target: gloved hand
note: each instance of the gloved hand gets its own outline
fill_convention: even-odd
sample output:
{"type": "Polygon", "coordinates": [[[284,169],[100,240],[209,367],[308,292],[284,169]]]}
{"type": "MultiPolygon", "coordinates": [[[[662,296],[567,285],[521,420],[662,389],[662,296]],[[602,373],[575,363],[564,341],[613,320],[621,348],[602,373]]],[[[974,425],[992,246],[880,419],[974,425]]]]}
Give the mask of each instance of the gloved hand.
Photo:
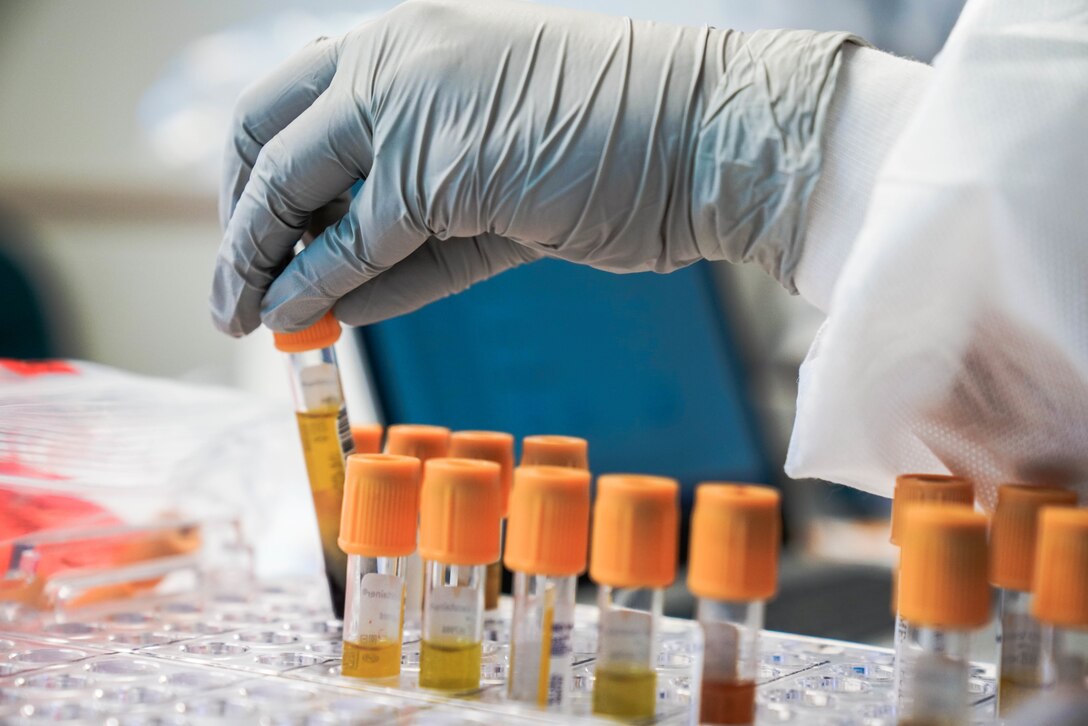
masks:
{"type": "Polygon", "coordinates": [[[221,205],[226,231],[216,265],[211,304],[216,326],[233,335],[247,334],[261,323],[286,332],[308,326],[330,308],[346,323],[364,324],[406,312],[522,263],[547,255],[617,272],[670,271],[701,259],[756,260],[789,288],[798,256],[806,202],[820,171],[822,130],[847,34],[800,31],[738,32],[664,25],[518,2],[409,2],[337,39],[319,39],[242,95],[229,142],[221,205]],[[292,249],[322,208],[365,179],[349,208],[292,260],[292,249]]]}

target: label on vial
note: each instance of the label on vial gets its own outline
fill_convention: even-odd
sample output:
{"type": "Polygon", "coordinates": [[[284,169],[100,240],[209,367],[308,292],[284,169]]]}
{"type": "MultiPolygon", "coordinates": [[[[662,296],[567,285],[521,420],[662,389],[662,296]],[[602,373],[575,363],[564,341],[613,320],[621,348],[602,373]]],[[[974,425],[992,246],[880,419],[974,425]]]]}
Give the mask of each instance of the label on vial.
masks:
{"type": "Polygon", "coordinates": [[[357,606],[359,610],[360,631],[364,640],[368,639],[381,640],[400,640],[401,630],[401,620],[404,592],[404,584],[402,579],[393,575],[374,573],[367,573],[362,579],[358,593],[357,606]]]}
{"type": "Polygon", "coordinates": [[[425,598],[428,620],[425,626],[427,639],[443,638],[461,640],[474,640],[479,639],[482,625],[482,593],[477,589],[469,587],[445,586],[433,589],[425,594],[425,598]]]}
{"type": "Polygon", "coordinates": [[[1026,613],[1004,613],[1001,619],[1001,627],[999,631],[1002,674],[1008,676],[1015,672],[1039,668],[1041,657],[1041,630],[1037,621],[1026,613]]]}
{"type": "Polygon", "coordinates": [[[893,644],[894,650],[898,653],[902,644],[905,642],[907,634],[908,626],[907,621],[897,614],[894,627],[893,636],[893,644]]]}
{"type": "Polygon", "coordinates": [[[342,397],[337,367],[329,363],[320,363],[302,369],[299,375],[302,397],[306,410],[337,407],[342,403],[342,397]]]}
{"type": "Polygon", "coordinates": [[[598,651],[598,660],[607,663],[623,663],[650,664],[653,653],[653,623],[651,614],[643,611],[617,609],[602,614],[600,620],[600,633],[598,651]]]}
{"type": "Polygon", "coordinates": [[[554,609],[551,629],[550,652],[549,656],[550,666],[546,688],[545,705],[556,705],[561,703],[570,675],[573,646],[574,612],[572,604],[557,603],[554,609]]]}
{"type": "Polygon", "coordinates": [[[966,716],[969,672],[967,664],[963,661],[952,659],[936,653],[922,653],[912,650],[906,652],[900,664],[899,713],[901,719],[910,721],[959,723],[959,717],[966,716]]]}
{"type": "Polygon", "coordinates": [[[741,656],[740,649],[740,629],[735,625],[724,622],[701,622],[705,638],[704,675],[716,681],[734,681],[738,679],[737,666],[741,656]]]}

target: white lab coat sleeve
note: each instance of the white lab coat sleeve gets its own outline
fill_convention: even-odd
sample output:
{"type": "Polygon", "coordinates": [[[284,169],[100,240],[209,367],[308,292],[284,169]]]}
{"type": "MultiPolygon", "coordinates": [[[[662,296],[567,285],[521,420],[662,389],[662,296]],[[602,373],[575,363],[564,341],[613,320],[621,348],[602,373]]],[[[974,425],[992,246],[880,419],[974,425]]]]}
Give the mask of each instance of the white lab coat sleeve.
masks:
{"type": "Polygon", "coordinates": [[[871,191],[882,163],[929,84],[933,71],[930,66],[869,48],[846,45],[839,84],[829,110],[822,171],[810,201],[804,246],[795,279],[799,295],[826,314],[834,286],[862,224],[871,191]]]}
{"type": "MultiPolygon", "coordinates": [[[[1088,170],[1085,111],[1088,107],[1088,2],[1026,3],[1019,0],[969,0],[917,103],[888,150],[865,201],[863,220],[854,240],[823,248],[833,235],[813,239],[811,270],[840,270],[833,284],[810,284],[811,294],[826,298],[827,319],[800,370],[797,414],[785,469],[790,476],[822,478],[890,496],[897,473],[947,471],[973,479],[977,501],[986,509],[994,506],[997,486],[1010,481],[1067,485],[1088,496],[1088,250],[1083,237],[1088,224],[1084,191],[1088,170]]],[[[835,176],[837,154],[831,154],[826,202],[846,214],[835,176]]],[[[811,234],[818,234],[822,211],[816,209],[811,234]]],[[[848,141],[833,130],[829,145],[848,141]]],[[[845,107],[838,124],[853,123],[845,107]]]]}

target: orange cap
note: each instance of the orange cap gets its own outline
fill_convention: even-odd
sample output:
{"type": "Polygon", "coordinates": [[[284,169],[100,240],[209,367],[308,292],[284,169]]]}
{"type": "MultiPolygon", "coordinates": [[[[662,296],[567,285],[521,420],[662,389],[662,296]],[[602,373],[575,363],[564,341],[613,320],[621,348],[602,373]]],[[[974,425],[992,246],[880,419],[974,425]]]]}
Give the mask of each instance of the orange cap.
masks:
{"type": "Polygon", "coordinates": [[[999,487],[997,505],[992,518],[990,534],[990,582],[996,586],[1021,591],[1031,591],[1039,511],[1046,506],[1075,506],[1078,497],[1074,491],[1054,487],[1017,485],[1010,484],[999,487]]]}
{"type": "Polygon", "coordinates": [[[514,439],[511,434],[491,431],[457,431],[450,436],[448,456],[463,458],[476,459],[495,462],[500,465],[500,512],[502,517],[507,517],[509,496],[514,474],[514,439]]]}
{"type": "Polygon", "coordinates": [[[418,484],[421,468],[419,460],[412,457],[380,454],[353,454],[347,458],[346,476],[338,544],[345,553],[371,557],[395,557],[409,555],[415,550],[418,507],[418,484]]]}
{"type": "Polygon", "coordinates": [[[524,437],[522,444],[521,466],[537,466],[541,465],[570,467],[580,469],[588,469],[588,443],[585,439],[577,437],[557,435],[536,435],[524,437]]]}
{"type": "Polygon", "coordinates": [[[596,583],[615,587],[667,587],[675,579],[678,531],[678,482],[666,477],[626,474],[601,475],[597,481],[597,494],[594,508],[590,568],[590,576],[596,583]]]}
{"type": "Polygon", "coordinates": [[[906,515],[904,538],[902,544],[898,589],[899,612],[904,619],[915,625],[952,628],[973,628],[986,624],[990,613],[990,588],[987,578],[986,516],[962,505],[924,503],[912,505],[906,515]]]}
{"type": "Polygon", "coordinates": [[[893,498],[890,540],[893,545],[901,545],[903,540],[903,530],[906,512],[913,504],[922,502],[973,505],[974,501],[973,487],[970,481],[960,477],[932,474],[908,474],[897,477],[893,498]]]}
{"type": "Polygon", "coordinates": [[[420,512],[420,534],[419,551],[422,558],[452,565],[472,565],[489,564],[498,560],[500,555],[500,541],[499,490],[500,468],[495,462],[457,458],[436,458],[425,462],[420,512]]]}
{"type": "Polygon", "coordinates": [[[375,423],[373,424],[352,424],[350,428],[356,453],[362,454],[381,453],[381,443],[383,428],[380,424],[375,423]]]}
{"type": "Polygon", "coordinates": [[[385,453],[412,456],[424,462],[432,458],[446,457],[449,445],[450,433],[448,428],[439,426],[408,424],[388,426],[385,449],[385,453]]]}
{"type": "Polygon", "coordinates": [[[511,496],[504,561],[508,569],[520,572],[556,576],[570,576],[585,572],[588,545],[590,501],[590,475],[588,471],[565,467],[543,466],[521,466],[515,472],[515,484],[511,496]]]}
{"type": "Polygon", "coordinates": [[[1039,620],[1056,625],[1081,629],[1088,628],[1088,508],[1046,507],[1039,514],[1039,538],[1037,543],[1033,585],[1034,595],[1032,612],[1039,620]]]}
{"type": "Polygon", "coordinates": [[[341,333],[340,323],[334,318],[331,309],[316,322],[303,330],[291,333],[273,332],[274,344],[279,351],[290,353],[296,353],[322,349],[331,346],[339,340],[341,333]]]}
{"type": "Polygon", "coordinates": [[[770,487],[740,484],[704,483],[697,487],[691,525],[688,579],[688,588],[695,596],[720,600],[765,600],[773,596],[777,588],[777,562],[780,538],[779,493],[770,487]]]}

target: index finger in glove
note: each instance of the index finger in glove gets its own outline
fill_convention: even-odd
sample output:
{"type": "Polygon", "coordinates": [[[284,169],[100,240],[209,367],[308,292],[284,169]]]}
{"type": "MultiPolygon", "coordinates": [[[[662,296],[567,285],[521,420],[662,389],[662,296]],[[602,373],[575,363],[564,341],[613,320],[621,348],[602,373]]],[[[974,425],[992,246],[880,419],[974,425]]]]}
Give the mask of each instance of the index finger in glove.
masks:
{"type": "Polygon", "coordinates": [[[244,90],[236,103],[227,142],[220,187],[219,209],[221,226],[225,229],[249,179],[261,149],[311,105],[328,87],[336,71],[339,41],[322,37],[305,46],[273,71],[244,90]]]}
{"type": "Polygon", "coordinates": [[[343,147],[364,147],[370,145],[367,132],[357,126],[358,114],[342,106],[351,101],[324,95],[264,147],[228,225],[217,258],[211,301],[212,316],[217,328],[234,336],[248,334],[259,325],[262,298],[278,272],[289,259],[294,246],[304,233],[311,213],[347,191],[355,181],[365,175],[357,160],[345,160],[339,149],[343,147]]]}
{"type": "Polygon", "coordinates": [[[278,331],[293,331],[301,329],[314,322],[342,296],[389,269],[408,256],[424,243],[429,233],[415,211],[398,163],[378,157],[362,189],[352,201],[349,212],[337,223],[328,227],[304,250],[293,259],[270,286],[262,302],[262,319],[267,326],[278,331]]]}

